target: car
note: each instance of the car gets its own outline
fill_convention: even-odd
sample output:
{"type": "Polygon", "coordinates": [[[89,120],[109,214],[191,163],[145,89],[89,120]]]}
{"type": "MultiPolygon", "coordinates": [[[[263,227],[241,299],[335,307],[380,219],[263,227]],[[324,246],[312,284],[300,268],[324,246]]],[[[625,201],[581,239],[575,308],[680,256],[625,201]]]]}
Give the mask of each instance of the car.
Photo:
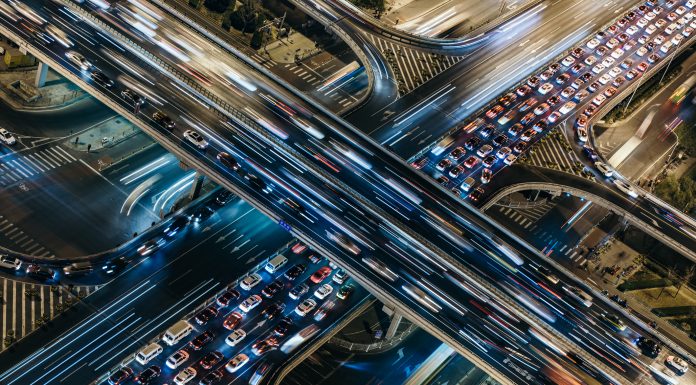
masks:
{"type": "Polygon", "coordinates": [[[285,308],[286,307],[285,303],[277,302],[270,305],[263,310],[261,314],[264,318],[270,320],[274,319],[279,315],[280,315],[285,308]]]}
{"type": "Polygon", "coordinates": [[[233,198],[235,196],[228,190],[224,190],[219,191],[215,196],[214,202],[219,206],[223,206],[227,204],[229,200],[233,198]]]}
{"type": "Polygon", "coordinates": [[[282,336],[286,335],[289,330],[293,324],[293,320],[289,317],[282,317],[276,325],[273,331],[275,335],[282,336]]]}
{"type": "Polygon", "coordinates": [[[209,370],[218,363],[224,359],[224,355],[218,351],[213,351],[206,354],[199,362],[200,366],[205,369],[209,370]]]}
{"type": "Polygon", "coordinates": [[[223,372],[219,369],[212,371],[203,377],[199,383],[199,385],[212,385],[218,383],[222,380],[223,376],[223,372]]]}
{"type": "MultiPolygon", "coordinates": [[[[509,106],[517,100],[517,96],[514,92],[510,92],[499,98],[498,102],[502,105],[506,107],[509,106]]],[[[529,84],[531,79],[526,82],[529,84]]]]}
{"type": "Polygon", "coordinates": [[[636,52],[636,53],[639,57],[643,57],[644,55],[648,53],[648,49],[645,47],[640,47],[636,52]]]}
{"type": "Polygon", "coordinates": [[[342,286],[341,286],[337,292],[336,297],[342,300],[344,300],[348,299],[355,289],[355,286],[352,284],[346,284],[342,286]]]}
{"type": "MultiPolygon", "coordinates": [[[[463,172],[465,168],[461,165],[457,165],[457,166],[451,169],[448,173],[450,177],[455,178],[459,177],[463,172]]],[[[449,182],[449,180],[441,179],[443,177],[439,177],[438,182],[444,186],[445,185],[449,182]]]]}
{"type": "Polygon", "coordinates": [[[532,122],[536,117],[536,114],[533,112],[531,112],[527,114],[519,121],[520,124],[525,126],[532,122]]]}
{"type": "Polygon", "coordinates": [[[493,147],[491,145],[487,144],[480,147],[477,152],[477,155],[481,157],[484,157],[491,153],[493,151],[493,147]]]}
{"type": "Polygon", "coordinates": [[[577,135],[580,142],[585,142],[589,139],[588,137],[586,128],[582,127],[577,127],[576,130],[577,135]]]}
{"type": "Polygon", "coordinates": [[[528,142],[537,135],[537,131],[533,129],[529,129],[523,133],[521,137],[521,140],[527,142],[528,142]]]}
{"type": "Polygon", "coordinates": [[[309,291],[309,286],[305,283],[301,283],[290,290],[289,294],[288,292],[289,297],[295,300],[299,299],[305,294],[309,291]]]}
{"type": "Polygon", "coordinates": [[[655,37],[652,42],[655,45],[660,45],[664,43],[665,42],[665,38],[663,35],[659,35],[655,37]]]}
{"type": "Polygon", "coordinates": [[[575,125],[577,127],[585,128],[587,124],[588,119],[584,116],[578,116],[580,117],[576,118],[575,125]]]}
{"type": "Polygon", "coordinates": [[[234,347],[235,346],[240,342],[245,339],[246,335],[245,331],[241,329],[236,329],[226,337],[225,342],[228,346],[234,347]]]}
{"type": "Polygon", "coordinates": [[[570,78],[570,75],[566,73],[562,74],[555,79],[555,82],[560,85],[562,85],[567,82],[570,78]]]}
{"type": "Polygon", "coordinates": [[[541,266],[540,265],[537,269],[540,275],[553,284],[556,285],[560,282],[559,278],[551,272],[548,268],[541,266]]]}
{"type": "Polygon", "coordinates": [[[22,265],[22,261],[17,258],[11,257],[7,255],[0,255],[0,268],[6,269],[15,272],[20,270],[22,265]]]}
{"type": "Polygon", "coordinates": [[[472,168],[479,163],[479,158],[475,156],[469,156],[471,157],[467,158],[465,162],[463,163],[465,167],[470,169],[472,168]]]}
{"type": "Polygon", "coordinates": [[[682,32],[682,34],[684,37],[688,37],[693,33],[694,29],[695,28],[690,27],[686,27],[682,32]]]}
{"type": "Polygon", "coordinates": [[[139,107],[143,105],[145,102],[145,98],[134,91],[128,88],[126,88],[121,91],[121,96],[132,105],[135,107],[139,107]]]}
{"type": "Polygon", "coordinates": [[[156,365],[152,365],[144,370],[135,377],[134,381],[138,384],[148,384],[152,383],[155,379],[161,375],[161,368],[156,365]]]}
{"type": "Polygon", "coordinates": [[[250,290],[257,285],[262,281],[262,279],[260,275],[256,273],[252,273],[245,277],[239,284],[242,289],[248,291],[250,290]]]}
{"type": "Polygon", "coordinates": [[[252,345],[251,349],[253,354],[257,356],[261,356],[268,352],[268,351],[276,349],[278,345],[276,337],[270,337],[263,340],[258,341],[252,345]]]}
{"type": "Polygon", "coordinates": [[[610,82],[612,78],[611,75],[607,74],[603,74],[598,80],[602,85],[605,85],[610,82]]]}
{"type": "Polygon", "coordinates": [[[651,21],[656,18],[656,13],[655,13],[652,11],[648,12],[647,12],[644,17],[649,21],[651,21]]]}
{"type": "Polygon", "coordinates": [[[517,123],[508,129],[508,134],[512,135],[513,137],[518,135],[524,130],[524,126],[520,123],[517,123]]]}
{"type": "Polygon", "coordinates": [[[262,302],[262,300],[261,296],[257,295],[252,295],[244,301],[239,305],[239,308],[242,312],[247,313],[249,312],[256,307],[262,302]]]}
{"type": "Polygon", "coordinates": [[[496,105],[490,109],[486,112],[486,116],[490,119],[493,119],[499,115],[504,109],[504,107],[500,105],[496,105]]]}
{"type": "Polygon", "coordinates": [[[219,152],[216,157],[219,162],[224,166],[229,169],[235,171],[240,171],[241,167],[241,166],[233,156],[226,152],[219,152]]]}
{"type": "Polygon", "coordinates": [[[482,170],[480,179],[482,183],[486,184],[489,183],[492,178],[493,174],[491,170],[487,168],[482,169],[482,170]]]}
{"type": "Polygon", "coordinates": [[[560,108],[558,112],[559,112],[563,115],[567,114],[568,113],[573,110],[576,106],[576,103],[572,101],[568,101],[560,108]]]}
{"type": "Polygon", "coordinates": [[[636,340],[636,344],[639,349],[641,349],[642,353],[649,357],[654,358],[658,356],[662,349],[660,345],[655,341],[641,336],[636,340]]]}
{"type": "Polygon", "coordinates": [[[75,51],[67,51],[65,54],[69,61],[78,66],[81,70],[86,71],[92,68],[92,64],[81,54],[75,51]]]}
{"type": "Polygon", "coordinates": [[[211,331],[207,330],[202,333],[196,336],[194,339],[189,342],[189,346],[196,351],[200,350],[208,344],[213,341],[214,335],[211,331]]]}
{"type": "Polygon", "coordinates": [[[626,80],[626,78],[622,75],[617,77],[612,81],[612,85],[615,87],[620,87],[626,80]]]}
{"type": "Polygon", "coordinates": [[[466,154],[466,150],[462,147],[458,146],[449,153],[448,157],[454,161],[458,161],[460,159],[466,154]]]}
{"type": "MultiPolygon", "coordinates": [[[[486,138],[490,136],[495,130],[495,126],[492,125],[492,124],[488,124],[482,128],[479,132],[479,135],[482,137],[486,138]]],[[[513,112],[515,111],[510,111],[513,112]]]]}
{"type": "Polygon", "coordinates": [[[435,168],[439,171],[443,171],[447,168],[451,166],[452,164],[451,160],[447,159],[442,159],[441,161],[436,164],[435,168]]]}
{"type": "Polygon", "coordinates": [[[612,97],[613,96],[617,93],[617,89],[614,87],[609,87],[604,91],[603,95],[608,98],[612,97]]]}
{"type": "Polygon", "coordinates": [[[576,89],[572,87],[567,87],[561,92],[561,96],[565,98],[570,98],[576,91],[576,89]]]}
{"type": "MultiPolygon", "coordinates": [[[[635,34],[639,31],[639,27],[634,25],[627,28],[626,33],[631,36],[635,34]]],[[[645,22],[647,23],[647,19],[645,22]]]]}
{"type": "Polygon", "coordinates": [[[189,218],[183,215],[179,215],[172,220],[165,228],[163,232],[167,237],[172,237],[185,228],[189,223],[189,218]]]}
{"type": "Polygon", "coordinates": [[[600,86],[599,82],[593,82],[587,87],[587,91],[591,93],[596,92],[596,90],[600,88],[600,86]]]}
{"type": "MultiPolygon", "coordinates": [[[[114,259],[106,261],[102,266],[102,270],[105,274],[110,275],[114,275],[118,273],[124,269],[130,263],[123,255],[114,259]]],[[[0,261],[3,259],[0,257],[0,261]]]]}
{"type": "Polygon", "coordinates": [[[645,34],[638,38],[638,43],[643,44],[645,44],[649,39],[650,38],[649,35],[645,34]]]}
{"type": "Polygon", "coordinates": [[[606,100],[606,96],[602,94],[598,94],[592,101],[596,106],[599,106],[603,104],[606,100]]]}
{"type": "Polygon", "coordinates": [[[492,144],[497,147],[501,146],[507,143],[509,139],[506,135],[502,134],[500,134],[493,139],[492,144]]]}
{"type": "Polygon", "coordinates": [[[606,322],[614,329],[621,332],[625,330],[626,326],[622,320],[617,316],[613,314],[603,314],[603,317],[606,322]]]}
{"type": "Polygon", "coordinates": [[[688,370],[688,363],[684,360],[678,357],[670,355],[665,358],[665,364],[675,371],[677,374],[682,375],[686,374],[688,370]]]}
{"type": "Polygon", "coordinates": [[[517,96],[524,96],[530,93],[531,92],[531,88],[527,85],[523,85],[516,89],[517,96]]]}
{"type": "Polygon", "coordinates": [[[469,199],[474,202],[476,202],[480,200],[480,199],[483,195],[485,191],[480,187],[478,187],[468,195],[469,199]]]}
{"type": "Polygon", "coordinates": [[[602,65],[606,68],[612,67],[615,62],[615,59],[611,57],[607,57],[603,60],[602,65]]]}
{"type": "Polygon", "coordinates": [[[513,154],[509,154],[504,160],[504,163],[507,165],[511,165],[517,160],[517,156],[513,154]]]}
{"type": "Polygon", "coordinates": [[[208,147],[208,143],[205,139],[201,134],[194,130],[189,129],[185,131],[183,135],[186,140],[193,145],[202,151],[208,147]]]}
{"type": "MultiPolygon", "coordinates": [[[[514,110],[510,110],[497,120],[499,125],[504,125],[506,124],[516,116],[517,112],[514,110]]],[[[486,137],[492,133],[495,129],[495,128],[491,126],[486,126],[480,133],[480,135],[486,137]],[[487,135],[484,135],[484,130],[487,132],[487,135]]]]}
{"type": "Polygon", "coordinates": [[[220,311],[213,305],[212,305],[205,308],[197,313],[194,318],[197,324],[201,325],[205,325],[211,320],[217,317],[220,311]]]}
{"type": "Polygon", "coordinates": [[[549,83],[544,83],[543,85],[539,87],[538,92],[542,94],[542,95],[546,94],[551,91],[552,91],[554,87],[553,84],[549,83]]]}
{"type": "Polygon", "coordinates": [[[601,43],[598,39],[594,38],[593,38],[586,43],[587,48],[592,49],[594,49],[600,45],[601,43]]]}
{"type": "Polygon", "coordinates": [[[307,265],[300,263],[293,266],[284,273],[284,277],[289,280],[294,280],[304,273],[307,269],[307,265]]]}
{"type": "Polygon", "coordinates": [[[590,94],[588,90],[581,90],[575,94],[573,98],[576,102],[580,102],[582,101],[590,95],[588,94],[590,94]]]}
{"type": "Polygon", "coordinates": [[[39,281],[46,282],[53,281],[56,275],[54,270],[50,268],[33,263],[26,266],[25,272],[29,277],[39,281]]]}
{"type": "Polygon", "coordinates": [[[335,308],[335,302],[333,301],[327,301],[320,307],[318,308],[314,314],[314,320],[318,322],[322,320],[327,316],[331,309],[335,308]]]}
{"type": "Polygon", "coordinates": [[[114,84],[113,80],[106,76],[103,72],[99,71],[94,71],[90,73],[90,75],[91,79],[96,83],[106,88],[112,88],[114,84]]]}
{"type": "Polygon", "coordinates": [[[583,112],[585,116],[590,117],[596,112],[597,108],[597,106],[593,105],[589,105],[583,112]]]}
{"type": "Polygon", "coordinates": [[[228,307],[231,302],[232,301],[240,297],[240,292],[234,289],[229,289],[224,292],[224,293],[217,297],[216,302],[218,306],[223,307],[228,307]]]}
{"type": "Polygon", "coordinates": [[[637,198],[638,194],[635,189],[626,182],[622,180],[618,179],[614,179],[613,182],[614,184],[620,191],[633,198],[637,198]]]}
{"type": "Polygon", "coordinates": [[[681,35],[677,35],[672,38],[671,43],[676,46],[680,44],[684,38],[684,36],[680,34],[681,35]]]}
{"type": "Polygon", "coordinates": [[[3,128],[0,128],[0,141],[1,141],[7,145],[12,145],[16,144],[17,141],[14,135],[7,130],[3,128]]]}
{"type": "Polygon", "coordinates": [[[543,119],[534,124],[532,128],[535,132],[541,132],[548,128],[548,124],[547,120],[543,119]]]}
{"type": "Polygon", "coordinates": [[[657,27],[653,24],[651,24],[645,29],[645,33],[649,35],[650,35],[657,31],[657,27]]]}
{"type": "Polygon", "coordinates": [[[561,63],[562,65],[567,67],[571,65],[575,62],[575,57],[572,56],[568,56],[564,58],[561,63]]]}
{"type": "Polygon", "coordinates": [[[325,279],[331,274],[332,270],[331,268],[327,266],[323,266],[313,273],[310,277],[310,281],[315,284],[321,283],[324,279],[325,279]]]}
{"type": "Polygon", "coordinates": [[[596,151],[590,147],[584,146],[583,149],[583,154],[589,159],[593,161],[597,160],[598,159],[598,155],[596,151]]]}
{"type": "Polygon", "coordinates": [[[585,64],[589,66],[590,66],[594,65],[597,61],[597,57],[593,55],[589,55],[584,61],[585,64]]]}
{"type": "Polygon", "coordinates": [[[304,317],[305,316],[315,308],[317,304],[313,299],[306,299],[296,306],[295,313],[300,316],[304,317]]]}
{"type": "Polygon", "coordinates": [[[561,97],[557,95],[553,95],[545,102],[551,106],[553,106],[557,104],[561,101],[561,97]]]}
{"type": "Polygon", "coordinates": [[[283,282],[279,279],[276,280],[270,283],[265,287],[262,290],[262,295],[267,298],[273,298],[284,286],[283,282]]]}
{"type": "Polygon", "coordinates": [[[152,239],[147,241],[137,249],[138,253],[142,256],[150,255],[156,252],[165,242],[161,239],[152,239]]]}
{"type": "Polygon", "coordinates": [[[613,49],[617,46],[618,46],[620,42],[619,39],[615,38],[611,38],[606,44],[606,47],[609,49],[613,49]]]}
{"type": "Polygon", "coordinates": [[[510,155],[512,151],[509,147],[502,147],[496,152],[496,156],[500,159],[503,159],[510,155]]]}
{"type": "Polygon", "coordinates": [[[333,292],[333,287],[328,284],[324,284],[319,287],[319,288],[315,290],[314,294],[317,298],[321,300],[325,298],[333,292]]]}
{"type": "Polygon", "coordinates": [[[126,382],[133,376],[134,372],[130,367],[125,366],[118,369],[109,376],[108,381],[109,385],[118,385],[122,384],[126,382]]]}
{"type": "Polygon", "coordinates": [[[558,121],[562,116],[561,112],[557,111],[554,111],[549,115],[547,119],[550,123],[554,123],[558,121]]]}
{"type": "Polygon", "coordinates": [[[646,19],[642,17],[637,21],[636,26],[640,27],[638,28],[643,28],[649,24],[649,21],[646,19]]]}
{"type": "Polygon", "coordinates": [[[349,278],[347,272],[344,270],[339,268],[335,273],[332,278],[332,281],[340,285],[344,283],[349,278]]]}
{"type": "Polygon", "coordinates": [[[617,21],[617,24],[620,29],[621,28],[625,27],[627,25],[628,21],[628,19],[626,18],[622,18],[617,21]]]}
{"type": "Polygon", "coordinates": [[[682,15],[686,13],[687,12],[687,8],[683,6],[679,6],[675,11],[678,15],[682,15]]]}
{"type": "Polygon", "coordinates": [[[316,254],[313,253],[308,256],[308,260],[313,264],[315,264],[320,263],[323,259],[322,257],[316,254]]]}
{"type": "Polygon", "coordinates": [[[579,47],[577,48],[576,48],[571,51],[571,55],[575,58],[579,58],[585,54],[585,50],[583,48],[579,47]]]}
{"type": "Polygon", "coordinates": [[[611,54],[611,57],[615,59],[618,59],[624,55],[624,50],[620,48],[616,48],[611,54]]]}
{"type": "Polygon", "coordinates": [[[225,368],[229,373],[233,373],[237,371],[242,367],[248,362],[249,362],[249,358],[246,354],[240,353],[229,361],[225,366],[225,368]]]}
{"type": "Polygon", "coordinates": [[[596,74],[598,74],[606,69],[606,66],[603,64],[597,64],[592,68],[592,72],[593,72],[596,74]]]}
{"type": "Polygon", "coordinates": [[[607,37],[607,33],[603,31],[600,31],[595,34],[595,39],[602,41],[607,37]]]}
{"type": "Polygon", "coordinates": [[[577,78],[571,83],[571,87],[575,89],[579,89],[586,81],[581,78],[577,78]]]}
{"type": "Polygon", "coordinates": [[[642,72],[644,72],[648,69],[649,65],[649,64],[645,62],[641,62],[636,68],[638,70],[642,72]]]}
{"type": "Polygon", "coordinates": [[[602,162],[598,161],[594,163],[594,165],[598,170],[601,174],[608,178],[612,176],[613,175],[613,171],[609,166],[602,162]]]}
{"type": "Polygon", "coordinates": [[[555,71],[547,70],[545,70],[539,75],[540,79],[545,81],[548,80],[554,75],[555,71]]]}
{"type": "Polygon", "coordinates": [[[532,98],[527,99],[526,101],[521,104],[520,103],[519,109],[518,107],[519,112],[523,112],[527,110],[532,107],[538,103],[538,101],[537,99],[532,97],[532,98]]]}
{"type": "Polygon", "coordinates": [[[225,329],[232,330],[236,328],[241,322],[244,316],[240,313],[235,311],[236,312],[232,312],[226,316],[223,322],[223,326],[225,329]]]}
{"type": "Polygon", "coordinates": [[[199,223],[204,221],[211,217],[215,212],[212,208],[206,205],[205,205],[198,207],[190,217],[190,219],[197,223],[199,223]]]}
{"type": "MultiPolygon", "coordinates": [[[[540,78],[537,76],[533,76],[527,79],[527,85],[531,87],[531,88],[535,88],[539,86],[540,82],[540,78]]],[[[502,98],[498,100],[503,104],[504,104],[501,100],[502,98]]],[[[516,99],[517,95],[515,94],[511,94],[516,96],[515,97],[516,99]]]]}
{"type": "Polygon", "coordinates": [[[541,104],[535,108],[534,113],[536,115],[542,115],[549,111],[550,106],[547,103],[543,103],[541,104]]]}

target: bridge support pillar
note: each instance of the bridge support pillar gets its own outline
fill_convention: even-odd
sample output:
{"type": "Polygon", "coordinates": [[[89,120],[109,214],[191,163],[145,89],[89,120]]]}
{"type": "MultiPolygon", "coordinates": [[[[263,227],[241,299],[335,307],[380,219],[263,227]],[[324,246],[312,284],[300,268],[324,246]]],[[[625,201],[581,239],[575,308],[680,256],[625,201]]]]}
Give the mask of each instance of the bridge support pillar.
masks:
{"type": "Polygon", "coordinates": [[[398,312],[394,312],[391,317],[391,321],[386,333],[385,338],[389,339],[393,338],[396,334],[403,318],[402,314],[398,312]]]}
{"type": "Polygon", "coordinates": [[[205,177],[206,176],[198,171],[196,171],[196,172],[189,196],[190,201],[197,199],[199,197],[201,190],[205,177]]]}
{"type": "Polygon", "coordinates": [[[47,74],[49,67],[48,65],[42,62],[39,62],[38,67],[37,73],[35,79],[35,83],[34,85],[38,88],[40,88],[44,86],[46,81],[47,74]]]}

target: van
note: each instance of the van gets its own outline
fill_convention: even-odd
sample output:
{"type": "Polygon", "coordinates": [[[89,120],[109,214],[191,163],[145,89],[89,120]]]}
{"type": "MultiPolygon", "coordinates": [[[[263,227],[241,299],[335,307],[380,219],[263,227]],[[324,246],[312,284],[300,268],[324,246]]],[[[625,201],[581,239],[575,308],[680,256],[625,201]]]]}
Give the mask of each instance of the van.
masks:
{"type": "Polygon", "coordinates": [[[180,320],[165,331],[162,339],[167,345],[172,346],[174,345],[190,334],[194,330],[191,324],[184,320],[180,320]]]}
{"type": "Polygon", "coordinates": [[[462,182],[461,187],[463,191],[468,192],[475,183],[475,179],[472,177],[468,177],[462,182]]]}
{"type": "Polygon", "coordinates": [[[282,255],[277,255],[277,256],[273,258],[265,265],[265,269],[268,273],[273,274],[275,273],[281,268],[288,262],[288,259],[282,255]]]}
{"type": "Polygon", "coordinates": [[[153,359],[162,353],[163,349],[160,345],[156,343],[152,343],[138,351],[135,357],[136,361],[142,365],[146,365],[153,359]]]}
{"type": "Polygon", "coordinates": [[[88,274],[93,271],[93,265],[89,262],[76,262],[78,263],[73,263],[63,268],[63,273],[67,276],[74,276],[88,274]]]}

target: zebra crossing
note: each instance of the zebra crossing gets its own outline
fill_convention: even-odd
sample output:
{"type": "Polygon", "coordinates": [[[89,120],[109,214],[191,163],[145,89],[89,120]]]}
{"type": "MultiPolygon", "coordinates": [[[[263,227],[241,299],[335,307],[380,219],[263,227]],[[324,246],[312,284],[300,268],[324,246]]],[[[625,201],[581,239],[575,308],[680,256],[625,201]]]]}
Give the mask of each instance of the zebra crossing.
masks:
{"type": "Polygon", "coordinates": [[[55,256],[51,250],[49,250],[27,234],[18,226],[10,221],[2,215],[0,215],[0,244],[7,248],[16,252],[34,256],[43,257],[55,258],[55,256]]]}
{"type": "Polygon", "coordinates": [[[251,58],[260,64],[269,69],[272,69],[277,63],[271,59],[267,57],[264,57],[258,54],[259,53],[255,53],[251,55],[251,58]]]}
{"type": "Polygon", "coordinates": [[[424,52],[386,40],[373,34],[369,34],[372,42],[384,55],[393,71],[399,84],[399,90],[403,95],[419,87],[430,79],[464,59],[464,56],[449,56],[424,52]]]}
{"type": "MultiPolygon", "coordinates": [[[[0,331],[3,342],[9,334],[17,341],[41,325],[37,321],[52,319],[68,306],[67,302],[75,302],[75,296],[68,293],[67,289],[61,286],[55,286],[52,290],[51,286],[20,281],[0,276],[0,305],[2,313],[2,318],[0,322],[0,331]]],[[[97,290],[99,286],[80,286],[74,288],[74,293],[79,298],[84,298],[97,290]]],[[[0,342],[0,351],[5,350],[5,344],[0,342]]]]}
{"type": "MultiPolygon", "coordinates": [[[[297,65],[293,63],[284,64],[284,68],[300,80],[316,90],[321,84],[325,81],[326,77],[308,66],[303,64],[297,65]]],[[[340,89],[340,87],[333,87],[321,95],[327,96],[342,107],[346,107],[358,100],[358,99],[351,94],[340,89]]]]}
{"type": "Polygon", "coordinates": [[[4,187],[15,184],[39,174],[44,173],[64,165],[77,161],[77,159],[62,148],[58,146],[53,146],[29,153],[14,153],[5,155],[0,158],[0,186],[4,187]]]}
{"type": "Polygon", "coordinates": [[[571,148],[565,137],[558,129],[552,131],[544,138],[535,143],[526,155],[528,162],[536,166],[547,168],[556,169],[582,177],[583,165],[571,148]]]}

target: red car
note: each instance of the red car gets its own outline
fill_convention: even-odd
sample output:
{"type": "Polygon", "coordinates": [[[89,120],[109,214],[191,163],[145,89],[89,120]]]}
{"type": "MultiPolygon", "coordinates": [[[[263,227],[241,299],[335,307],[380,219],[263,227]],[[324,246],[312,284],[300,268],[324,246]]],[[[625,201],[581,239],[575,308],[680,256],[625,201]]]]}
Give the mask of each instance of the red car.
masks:
{"type": "Polygon", "coordinates": [[[131,368],[127,367],[122,367],[112,374],[108,379],[108,383],[111,385],[117,385],[121,384],[125,382],[132,377],[134,372],[131,368]]]}
{"type": "Polygon", "coordinates": [[[233,312],[227,316],[223,322],[223,327],[224,327],[229,330],[232,330],[236,328],[239,324],[243,318],[242,314],[238,312],[233,312]]]}
{"type": "Polygon", "coordinates": [[[317,284],[320,283],[331,274],[332,270],[329,266],[324,266],[319,269],[314,273],[311,275],[310,279],[313,283],[317,284]]]}
{"type": "Polygon", "coordinates": [[[293,253],[298,254],[302,253],[307,248],[306,245],[305,245],[301,243],[295,243],[297,244],[293,245],[291,249],[293,253]]]}
{"type": "Polygon", "coordinates": [[[224,355],[220,352],[218,351],[214,351],[205,355],[199,362],[199,363],[204,369],[209,370],[223,359],[224,359],[224,355]]]}
{"type": "Polygon", "coordinates": [[[216,301],[217,304],[222,307],[227,307],[230,303],[231,301],[240,297],[240,293],[237,290],[233,289],[229,289],[224,293],[217,298],[216,301]]]}
{"type": "Polygon", "coordinates": [[[470,156],[464,163],[464,166],[468,168],[472,168],[473,167],[479,163],[479,158],[478,158],[474,156],[470,156]]]}

